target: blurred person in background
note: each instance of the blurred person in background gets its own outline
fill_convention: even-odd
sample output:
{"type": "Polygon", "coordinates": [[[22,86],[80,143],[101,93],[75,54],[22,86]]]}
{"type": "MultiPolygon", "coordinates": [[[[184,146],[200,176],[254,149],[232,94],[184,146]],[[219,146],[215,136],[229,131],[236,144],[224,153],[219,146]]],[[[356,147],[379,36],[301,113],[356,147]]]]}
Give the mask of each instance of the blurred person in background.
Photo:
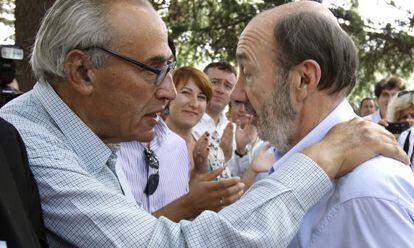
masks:
{"type": "Polygon", "coordinates": [[[231,170],[234,175],[241,176],[247,190],[252,183],[268,176],[268,172],[275,161],[275,148],[270,145],[266,142],[259,138],[255,121],[255,117],[248,113],[246,107],[246,102],[243,97],[238,91],[234,91],[231,96],[231,99],[229,105],[229,115],[231,122],[236,123],[235,140],[236,146],[235,155],[230,162],[230,166],[231,170]]]}
{"type": "Polygon", "coordinates": [[[392,97],[396,95],[400,91],[405,90],[405,82],[400,77],[394,76],[390,76],[390,77],[383,79],[376,84],[374,92],[378,103],[379,109],[369,116],[373,122],[378,123],[385,126],[387,119],[387,112],[388,104],[392,97]]]}
{"type": "Polygon", "coordinates": [[[360,105],[358,111],[359,115],[362,117],[367,116],[372,114],[376,111],[375,100],[376,99],[368,97],[361,100],[360,105]]]}
{"type": "Polygon", "coordinates": [[[391,101],[388,108],[387,118],[389,123],[397,123],[408,122],[409,126],[410,127],[401,125],[403,129],[404,128],[408,128],[406,130],[401,129],[401,133],[398,138],[398,142],[403,149],[409,157],[411,162],[411,169],[414,171],[414,123],[414,91],[402,91],[397,94],[391,101]]]}
{"type": "Polygon", "coordinates": [[[224,111],[230,100],[230,96],[234,89],[237,78],[237,73],[234,67],[230,63],[223,61],[218,62],[213,62],[207,65],[203,70],[210,80],[212,87],[212,97],[208,104],[205,112],[197,125],[193,129],[193,134],[197,139],[203,135],[206,131],[210,133],[210,138],[215,148],[219,145],[223,152],[225,162],[228,162],[232,157],[235,149],[234,138],[234,126],[227,118],[224,111]]]}

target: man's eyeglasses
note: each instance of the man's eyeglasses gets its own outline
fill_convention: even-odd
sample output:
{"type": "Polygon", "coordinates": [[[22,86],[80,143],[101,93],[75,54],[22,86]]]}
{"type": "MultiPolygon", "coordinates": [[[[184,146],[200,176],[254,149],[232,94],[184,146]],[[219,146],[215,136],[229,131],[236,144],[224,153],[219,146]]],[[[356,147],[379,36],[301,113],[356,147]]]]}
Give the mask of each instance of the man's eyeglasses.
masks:
{"type": "Polygon", "coordinates": [[[144,192],[147,195],[152,195],[156,190],[158,186],[159,182],[159,162],[157,158],[155,153],[153,151],[146,147],[144,150],[145,159],[147,164],[149,168],[155,169],[155,173],[151,174],[148,179],[144,192]]]}
{"type": "Polygon", "coordinates": [[[176,63],[175,61],[169,63],[159,69],[145,64],[143,63],[121,54],[110,49],[105,48],[101,47],[92,47],[89,49],[98,49],[103,51],[111,55],[131,63],[143,69],[151,72],[157,75],[154,83],[156,87],[157,86],[161,85],[168,73],[172,72],[174,70],[176,63]]]}
{"type": "Polygon", "coordinates": [[[411,91],[402,91],[398,93],[397,97],[400,97],[407,94],[414,94],[414,90],[409,90],[411,91]]]}

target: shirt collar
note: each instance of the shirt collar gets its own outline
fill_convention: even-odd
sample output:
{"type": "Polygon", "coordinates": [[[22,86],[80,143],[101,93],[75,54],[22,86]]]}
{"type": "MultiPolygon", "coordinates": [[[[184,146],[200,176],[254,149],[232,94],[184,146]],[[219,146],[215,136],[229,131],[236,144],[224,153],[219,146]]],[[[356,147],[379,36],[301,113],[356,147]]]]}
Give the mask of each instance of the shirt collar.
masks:
{"type": "Polygon", "coordinates": [[[323,139],[329,130],[335,125],[341,122],[347,121],[357,116],[356,115],[352,108],[346,99],[344,99],[331,113],[310,132],[299,142],[291,149],[285,154],[273,165],[273,169],[280,168],[292,155],[301,151],[305,148],[313,144],[318,142],[323,139]]]}
{"type": "MultiPolygon", "coordinates": [[[[219,116],[219,122],[218,120],[217,126],[219,126],[223,124],[224,123],[228,124],[227,123],[228,120],[225,114],[224,115],[224,111],[222,111],[219,116]]],[[[202,121],[208,122],[215,123],[211,116],[209,114],[205,113],[204,113],[202,117],[202,121]]]]}
{"type": "Polygon", "coordinates": [[[84,163],[86,166],[85,170],[92,174],[99,172],[106,163],[111,154],[111,150],[66,104],[58,95],[50,85],[49,83],[43,82],[39,82],[34,86],[33,91],[35,96],[41,103],[61,131],[69,142],[72,148],[84,163]]]}
{"type": "Polygon", "coordinates": [[[154,127],[154,137],[152,141],[151,139],[150,146],[151,150],[157,150],[167,138],[168,136],[168,132],[171,132],[168,128],[165,122],[160,117],[160,120],[158,124],[154,127]]]}

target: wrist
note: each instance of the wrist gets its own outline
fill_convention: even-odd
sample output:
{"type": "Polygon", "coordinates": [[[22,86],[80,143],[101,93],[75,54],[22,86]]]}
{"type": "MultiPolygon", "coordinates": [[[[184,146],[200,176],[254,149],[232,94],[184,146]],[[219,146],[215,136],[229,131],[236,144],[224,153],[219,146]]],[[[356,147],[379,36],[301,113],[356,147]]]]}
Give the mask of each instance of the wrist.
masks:
{"type": "Polygon", "coordinates": [[[253,164],[251,164],[248,168],[247,167],[246,174],[250,174],[255,176],[260,172],[258,172],[254,169],[255,165],[253,164]]]}
{"type": "Polygon", "coordinates": [[[194,203],[195,202],[192,196],[192,191],[190,190],[189,192],[182,197],[181,208],[183,211],[184,209],[186,213],[185,215],[186,219],[189,219],[194,218],[200,214],[200,210],[198,209],[194,203]]]}
{"type": "Polygon", "coordinates": [[[341,163],[343,162],[337,157],[336,153],[332,147],[328,149],[324,146],[323,141],[320,142],[315,144],[302,150],[301,153],[305,154],[306,155],[314,161],[327,175],[330,179],[334,179],[336,176],[338,172],[341,163]],[[328,155],[326,152],[328,151],[328,155]]]}

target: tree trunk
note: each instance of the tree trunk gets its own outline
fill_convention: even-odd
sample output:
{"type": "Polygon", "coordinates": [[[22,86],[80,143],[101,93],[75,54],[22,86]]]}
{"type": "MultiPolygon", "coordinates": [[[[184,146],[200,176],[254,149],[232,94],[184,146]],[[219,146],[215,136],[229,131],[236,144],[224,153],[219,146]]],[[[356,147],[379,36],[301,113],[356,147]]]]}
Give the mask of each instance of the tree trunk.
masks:
{"type": "Polygon", "coordinates": [[[35,79],[28,61],[38,28],[39,28],[41,21],[47,9],[53,4],[54,0],[16,0],[15,19],[15,30],[16,44],[24,49],[24,60],[17,62],[16,74],[16,78],[22,91],[27,91],[31,89],[35,83],[35,79]]]}

